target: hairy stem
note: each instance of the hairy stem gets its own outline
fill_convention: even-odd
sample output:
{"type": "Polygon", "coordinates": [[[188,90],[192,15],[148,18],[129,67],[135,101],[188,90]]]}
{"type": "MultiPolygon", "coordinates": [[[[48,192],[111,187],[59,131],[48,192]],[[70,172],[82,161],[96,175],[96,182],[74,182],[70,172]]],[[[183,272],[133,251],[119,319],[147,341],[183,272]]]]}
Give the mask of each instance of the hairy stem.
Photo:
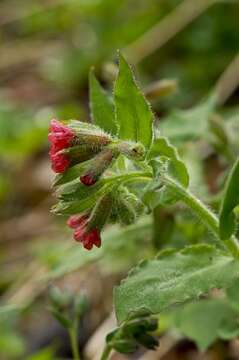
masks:
{"type": "Polygon", "coordinates": [[[174,180],[167,176],[163,176],[162,181],[174,191],[180,195],[180,200],[184,202],[202,221],[213,233],[218,241],[219,241],[219,245],[226,247],[235,257],[239,257],[239,245],[237,240],[233,235],[228,241],[222,242],[219,235],[219,221],[217,216],[204,204],[194,195],[187,189],[186,189],[174,180]]]}

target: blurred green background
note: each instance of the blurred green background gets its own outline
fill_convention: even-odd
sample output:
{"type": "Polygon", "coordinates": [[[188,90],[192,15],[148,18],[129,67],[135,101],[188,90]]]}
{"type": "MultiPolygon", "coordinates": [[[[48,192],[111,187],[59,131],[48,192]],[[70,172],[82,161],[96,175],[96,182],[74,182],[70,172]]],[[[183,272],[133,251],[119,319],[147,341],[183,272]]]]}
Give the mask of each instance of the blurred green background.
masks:
{"type": "MultiPolygon", "coordinates": [[[[124,261],[117,267],[116,258],[110,259],[109,250],[103,250],[106,259],[99,272],[84,265],[100,259],[101,253],[84,254],[81,249],[76,251],[63,222],[50,215],[49,210],[54,201],[51,191],[51,181],[53,177],[48,158],[48,146],[47,135],[50,118],[89,120],[88,93],[88,71],[93,65],[100,81],[106,88],[111,89],[117,57],[118,48],[134,66],[142,87],[146,87],[154,81],[164,79],[177,79],[179,89],[169,96],[160,98],[153,102],[153,111],[161,118],[172,108],[189,108],[195,105],[212,90],[223,72],[235,57],[239,49],[239,1],[176,0],[1,0],[0,5],[0,225],[0,255],[1,267],[0,292],[2,302],[26,307],[24,314],[20,316],[17,310],[10,308],[2,317],[0,311],[0,359],[55,359],[54,349],[59,347],[60,338],[64,336],[46,311],[47,302],[44,290],[52,279],[69,284],[76,291],[82,287],[81,277],[91,279],[85,286],[92,294],[96,282],[108,279],[108,286],[104,285],[93,297],[92,304],[98,315],[93,314],[90,326],[81,340],[83,345],[110,310],[112,285],[120,272],[139,259],[142,254],[135,255],[134,248],[127,248],[125,259],[124,245],[114,250],[114,245],[109,244],[117,254],[124,253],[124,261]],[[178,11],[178,5],[191,9],[189,13],[178,11]],[[106,290],[109,294],[106,304],[102,305],[102,298],[106,290]],[[82,277],[82,271],[70,273],[83,266],[85,273],[82,277]],[[113,263],[117,269],[112,277],[113,263]],[[150,31],[156,25],[156,35],[150,31]],[[38,353],[37,357],[32,357],[31,353],[38,353]],[[158,38],[164,40],[157,45],[158,38]],[[178,21],[182,25],[177,28],[178,21]]],[[[222,110],[225,116],[236,117],[234,124],[238,124],[238,91],[234,91],[225,103],[222,110]]],[[[187,218],[178,228],[185,226],[189,238],[192,225],[187,218]]],[[[62,346],[64,357],[68,354],[67,346],[62,346]]],[[[201,234],[200,225],[197,234],[201,234]]]]}

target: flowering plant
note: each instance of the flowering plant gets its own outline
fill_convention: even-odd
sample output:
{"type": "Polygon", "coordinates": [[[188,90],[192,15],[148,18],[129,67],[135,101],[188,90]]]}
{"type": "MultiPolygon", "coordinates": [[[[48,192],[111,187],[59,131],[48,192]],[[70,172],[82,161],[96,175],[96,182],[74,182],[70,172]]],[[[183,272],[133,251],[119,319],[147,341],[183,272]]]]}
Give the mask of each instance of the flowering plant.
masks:
{"type": "Polygon", "coordinates": [[[197,135],[207,130],[209,116],[217,108],[217,98],[214,94],[192,111],[174,113],[165,125],[159,126],[146,99],[138,87],[131,70],[124,58],[120,56],[118,73],[114,88],[113,99],[103,90],[91,71],[90,76],[90,102],[93,124],[72,120],[64,124],[55,120],[51,122],[49,138],[51,145],[50,155],[53,169],[57,174],[54,184],[59,201],[53,209],[53,213],[68,216],[67,225],[74,230],[74,239],[79,242],[88,250],[102,245],[101,232],[108,223],[119,223],[125,226],[136,223],[140,217],[153,215],[155,234],[154,248],[162,251],[155,257],[142,262],[131,271],[128,276],[114,291],[114,304],[119,328],[107,336],[107,345],[101,359],[106,359],[112,348],[122,352],[133,351],[137,343],[154,349],[158,341],[151,335],[158,332],[157,320],[159,314],[166,310],[186,301],[197,299],[214,288],[228,289],[239,277],[239,246],[234,234],[236,229],[234,210],[239,203],[238,186],[239,164],[237,160],[231,171],[222,198],[218,217],[200,200],[190,191],[190,176],[184,161],[180,157],[178,151],[164,135],[167,124],[176,120],[180,125],[178,138],[189,136],[197,140],[197,135]],[[182,201],[200,220],[214,237],[207,243],[201,239],[198,244],[190,245],[185,244],[182,249],[168,247],[166,238],[160,243],[156,239],[164,236],[161,229],[165,228],[158,215],[164,207],[169,208],[182,201]],[[196,123],[189,123],[193,119],[197,119],[196,123]]]}

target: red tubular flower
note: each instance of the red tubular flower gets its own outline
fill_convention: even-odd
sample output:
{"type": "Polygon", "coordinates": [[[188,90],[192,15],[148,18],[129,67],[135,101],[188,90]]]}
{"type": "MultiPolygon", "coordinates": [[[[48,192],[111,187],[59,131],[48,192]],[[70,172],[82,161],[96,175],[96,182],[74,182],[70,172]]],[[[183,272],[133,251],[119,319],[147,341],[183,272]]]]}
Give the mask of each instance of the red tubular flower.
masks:
{"type": "Polygon", "coordinates": [[[62,173],[68,168],[70,164],[70,160],[65,156],[63,154],[57,153],[55,154],[50,154],[50,156],[52,164],[52,170],[57,173],[62,173]]]}
{"type": "Polygon", "coordinates": [[[50,125],[50,130],[48,138],[51,143],[51,148],[49,154],[51,159],[53,171],[57,173],[62,173],[70,166],[70,161],[65,154],[58,153],[62,150],[67,148],[71,146],[71,142],[75,136],[74,132],[69,128],[65,126],[58,121],[53,118],[50,125]]]}
{"type": "Polygon", "coordinates": [[[99,248],[101,245],[101,239],[100,234],[96,228],[94,229],[93,229],[89,232],[83,235],[82,240],[83,245],[86,249],[90,250],[93,246],[94,245],[99,248]]]}
{"type": "Polygon", "coordinates": [[[74,234],[74,239],[78,242],[82,243],[84,247],[88,250],[92,249],[93,245],[100,247],[101,245],[101,239],[100,235],[99,230],[95,228],[91,229],[88,229],[88,223],[89,215],[72,215],[74,216],[70,216],[67,222],[67,225],[72,228],[75,229],[74,234]]]}
{"type": "Polygon", "coordinates": [[[87,250],[91,250],[93,246],[94,245],[98,247],[102,246],[101,245],[101,239],[99,231],[95,228],[87,232],[87,230],[85,224],[84,224],[82,225],[81,225],[77,228],[76,229],[74,233],[74,239],[77,241],[82,243],[85,249],[86,248],[87,250]]]}
{"type": "Polygon", "coordinates": [[[73,131],[68,127],[62,124],[58,121],[54,119],[51,122],[50,127],[50,131],[48,137],[49,140],[54,147],[54,151],[58,151],[67,148],[71,145],[71,141],[74,139],[75,135],[73,131]]]}
{"type": "Polygon", "coordinates": [[[87,215],[72,215],[72,217],[71,215],[67,221],[67,225],[71,228],[76,229],[79,227],[80,227],[85,224],[89,216],[87,215]]]}

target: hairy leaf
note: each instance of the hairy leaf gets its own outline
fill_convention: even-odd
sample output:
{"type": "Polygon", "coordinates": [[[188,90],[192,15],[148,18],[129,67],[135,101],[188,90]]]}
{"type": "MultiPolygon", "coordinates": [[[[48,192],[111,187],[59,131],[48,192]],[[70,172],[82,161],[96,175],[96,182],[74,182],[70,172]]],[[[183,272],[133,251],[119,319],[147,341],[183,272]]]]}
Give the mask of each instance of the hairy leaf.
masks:
{"type": "Polygon", "coordinates": [[[137,85],[131,70],[124,58],[120,54],[119,65],[119,71],[114,90],[114,95],[116,111],[116,118],[119,125],[119,138],[127,140],[131,140],[142,143],[147,148],[149,148],[151,144],[153,135],[152,129],[153,115],[149,105],[137,85]]]}
{"type": "Polygon", "coordinates": [[[233,210],[239,205],[239,158],[234,165],[228,177],[228,180],[226,185],[225,194],[223,198],[220,214],[219,220],[220,236],[223,240],[229,239],[234,232],[236,228],[235,217],[233,210]]]}
{"type": "Polygon", "coordinates": [[[53,186],[55,187],[66,184],[67,183],[79,178],[82,173],[86,168],[89,162],[90,161],[86,161],[86,162],[73,166],[68,169],[63,173],[61,174],[57,174],[54,181],[53,186]]]}
{"type": "Polygon", "coordinates": [[[219,336],[223,338],[222,334],[226,329],[225,325],[235,327],[235,319],[238,315],[230,305],[226,299],[210,299],[208,300],[203,300],[195,303],[187,304],[181,309],[177,310],[173,317],[173,325],[187,337],[195,341],[200,350],[204,351],[217,340],[219,336]]]}
{"type": "Polygon", "coordinates": [[[194,340],[201,351],[205,351],[211,344],[219,338],[227,340],[238,336],[239,332],[239,323],[238,319],[239,313],[239,306],[238,302],[239,290],[239,280],[238,277],[226,291],[226,296],[222,298],[218,297],[185,304],[171,311],[166,311],[167,326],[171,327],[175,327],[190,339],[194,340]]]}
{"type": "Polygon", "coordinates": [[[92,69],[89,76],[90,100],[91,115],[94,123],[107,132],[113,135],[116,135],[118,130],[115,118],[113,102],[105,91],[101,86],[94,74],[92,69]]]}
{"type": "Polygon", "coordinates": [[[209,126],[208,121],[210,114],[214,111],[215,107],[215,97],[212,95],[207,99],[203,102],[197,106],[191,109],[187,110],[174,110],[165,120],[160,127],[162,134],[170,138],[174,142],[184,141],[196,139],[203,137],[205,138],[206,135],[209,131],[209,126]]]}
{"type": "Polygon", "coordinates": [[[178,181],[185,187],[187,187],[189,183],[189,177],[186,166],[185,165],[183,161],[179,157],[177,149],[172,145],[169,142],[166,137],[160,137],[154,141],[149,153],[149,159],[150,159],[163,156],[164,157],[168,158],[170,160],[169,164],[169,168],[168,170],[174,178],[178,181]]]}
{"type": "Polygon", "coordinates": [[[61,196],[62,200],[60,201],[53,207],[52,211],[57,214],[66,215],[71,215],[83,212],[93,207],[100,196],[102,196],[109,192],[113,186],[112,182],[101,187],[97,184],[93,186],[89,189],[89,188],[82,184],[78,184],[77,191],[70,194],[63,195],[61,196]]]}
{"type": "Polygon", "coordinates": [[[178,154],[177,149],[172,145],[169,142],[166,137],[158,137],[154,142],[148,154],[148,158],[154,170],[155,178],[152,182],[148,184],[143,197],[144,202],[148,205],[150,209],[153,209],[160,204],[163,205],[172,204],[178,201],[179,197],[170,189],[166,186],[161,187],[160,175],[167,174],[182,185],[183,187],[187,188],[189,184],[189,175],[186,167],[184,163],[180,158],[178,154]]]}
{"type": "Polygon", "coordinates": [[[116,313],[118,321],[121,322],[128,318],[131,313],[144,308],[153,313],[159,313],[163,310],[173,305],[184,302],[191,299],[197,298],[202,294],[213,288],[227,287],[239,274],[239,262],[231,257],[211,246],[203,244],[187,247],[177,254],[175,250],[161,252],[163,253],[156,259],[144,262],[132,270],[127,278],[115,289],[114,298],[116,313]]]}

